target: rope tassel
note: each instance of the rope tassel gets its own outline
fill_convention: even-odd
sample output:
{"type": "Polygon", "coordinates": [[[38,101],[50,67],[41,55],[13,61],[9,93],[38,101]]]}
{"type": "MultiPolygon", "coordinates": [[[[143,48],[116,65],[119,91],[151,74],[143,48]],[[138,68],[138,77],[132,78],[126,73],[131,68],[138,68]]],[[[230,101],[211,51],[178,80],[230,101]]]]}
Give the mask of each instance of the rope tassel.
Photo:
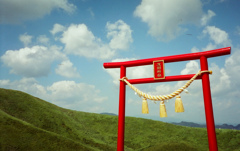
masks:
{"type": "Polygon", "coordinates": [[[184,112],[184,109],[181,97],[179,94],[177,97],[176,95],[175,106],[175,112],[184,112]]]}
{"type": "Polygon", "coordinates": [[[148,114],[149,112],[147,99],[145,98],[143,98],[142,105],[142,113],[144,114],[148,114]]]}
{"type": "Polygon", "coordinates": [[[166,107],[165,106],[164,101],[160,101],[160,117],[167,117],[166,107]]]}

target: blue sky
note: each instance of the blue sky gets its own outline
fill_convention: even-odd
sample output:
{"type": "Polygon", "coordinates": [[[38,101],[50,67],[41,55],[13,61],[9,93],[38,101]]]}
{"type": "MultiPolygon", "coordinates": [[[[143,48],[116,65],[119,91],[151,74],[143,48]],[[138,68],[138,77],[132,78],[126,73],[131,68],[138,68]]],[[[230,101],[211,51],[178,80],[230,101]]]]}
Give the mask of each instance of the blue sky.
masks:
{"type": "MultiPolygon", "coordinates": [[[[119,76],[119,69],[103,69],[104,62],[133,60],[205,51],[226,47],[232,47],[231,55],[208,59],[210,69],[214,72],[210,77],[215,123],[226,123],[235,124],[240,123],[239,117],[240,113],[239,90],[240,83],[239,79],[240,73],[240,38],[239,1],[229,0],[142,0],[122,1],[114,0],[110,1],[104,0],[99,1],[89,0],[48,0],[44,1],[30,0],[24,0],[20,2],[13,0],[0,0],[0,87],[19,90],[29,93],[62,107],[80,111],[99,113],[106,112],[118,114],[119,76]]],[[[159,118],[159,105],[148,100],[150,113],[146,115],[141,114],[141,99],[131,89],[127,87],[126,106],[126,116],[150,118],[170,122],[187,121],[201,123],[205,123],[205,117],[201,81],[197,80],[188,88],[189,94],[182,94],[185,113],[174,113],[174,98],[166,103],[168,118],[159,118]]],[[[135,85],[142,91],[156,95],[163,95],[171,93],[183,85],[186,81],[135,85]]],[[[199,70],[199,60],[165,64],[166,75],[193,74],[199,70]]],[[[143,66],[145,67],[131,68],[127,69],[127,78],[153,77],[152,66],[143,66]]]]}

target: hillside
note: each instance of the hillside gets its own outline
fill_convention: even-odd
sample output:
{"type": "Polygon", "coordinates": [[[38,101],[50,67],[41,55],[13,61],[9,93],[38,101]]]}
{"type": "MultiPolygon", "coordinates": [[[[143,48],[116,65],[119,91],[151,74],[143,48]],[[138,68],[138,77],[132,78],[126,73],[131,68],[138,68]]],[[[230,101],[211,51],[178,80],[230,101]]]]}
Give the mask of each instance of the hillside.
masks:
{"type": "MultiPolygon", "coordinates": [[[[105,150],[116,150],[117,138],[117,123],[118,117],[116,116],[88,113],[64,109],[40,99],[19,91],[3,89],[0,89],[0,150],[4,151],[41,150],[105,150]]],[[[205,128],[195,128],[179,126],[163,122],[130,117],[126,117],[125,134],[125,150],[145,150],[149,151],[154,150],[200,150],[198,151],[208,150],[207,132],[205,128]]],[[[216,130],[217,135],[219,150],[226,151],[240,150],[240,131],[234,130],[216,130]]]]}

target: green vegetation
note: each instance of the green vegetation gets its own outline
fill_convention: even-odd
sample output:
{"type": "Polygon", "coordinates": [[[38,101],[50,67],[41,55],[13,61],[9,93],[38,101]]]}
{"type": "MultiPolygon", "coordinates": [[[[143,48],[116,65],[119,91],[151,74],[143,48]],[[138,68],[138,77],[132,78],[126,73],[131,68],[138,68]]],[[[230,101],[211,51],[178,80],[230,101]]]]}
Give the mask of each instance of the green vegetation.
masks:
{"type": "MultiPolygon", "coordinates": [[[[5,151],[19,151],[32,150],[36,151],[49,150],[101,150],[105,151],[110,150],[116,150],[117,140],[117,131],[118,117],[116,116],[105,115],[75,111],[62,108],[25,93],[19,91],[3,89],[0,89],[0,150],[5,151]]],[[[208,150],[207,132],[205,128],[193,128],[174,125],[158,121],[130,117],[126,117],[125,134],[125,151],[138,150],[154,151],[158,150],[185,151],[195,150],[204,151],[208,150]]],[[[216,131],[217,135],[219,150],[226,151],[240,151],[240,131],[236,130],[228,130],[222,129],[216,131]]]]}

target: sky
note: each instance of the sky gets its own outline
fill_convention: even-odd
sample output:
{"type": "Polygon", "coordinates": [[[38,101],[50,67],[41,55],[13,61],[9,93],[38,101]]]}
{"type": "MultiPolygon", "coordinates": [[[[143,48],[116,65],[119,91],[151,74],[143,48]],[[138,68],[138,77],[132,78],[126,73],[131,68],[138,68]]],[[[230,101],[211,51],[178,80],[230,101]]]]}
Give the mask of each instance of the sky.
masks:
{"type": "MultiPolygon", "coordinates": [[[[123,0],[23,0],[0,0],[0,87],[23,91],[64,108],[80,111],[95,113],[101,113],[105,112],[118,114],[119,96],[119,69],[104,69],[103,63],[151,58],[206,51],[226,47],[231,47],[231,54],[214,58],[208,58],[208,67],[213,73],[210,78],[214,116],[216,124],[226,123],[231,124],[240,124],[240,100],[240,79],[240,28],[239,9],[240,1],[236,0],[123,0]]],[[[184,121],[200,123],[205,123],[205,113],[201,80],[196,80],[187,89],[189,93],[182,93],[182,99],[185,110],[183,113],[175,113],[174,109],[175,99],[165,101],[168,118],[159,118],[159,102],[148,101],[149,109],[149,114],[141,114],[142,99],[131,89],[126,87],[126,116],[147,118],[167,122],[177,122],[184,121]]],[[[154,95],[164,95],[169,94],[184,85],[186,81],[134,85],[142,91],[154,95]]],[[[165,64],[166,76],[174,75],[195,74],[200,69],[199,60],[188,61],[165,64]]],[[[152,65],[127,68],[127,75],[129,79],[153,77],[153,69],[152,65]]]]}

